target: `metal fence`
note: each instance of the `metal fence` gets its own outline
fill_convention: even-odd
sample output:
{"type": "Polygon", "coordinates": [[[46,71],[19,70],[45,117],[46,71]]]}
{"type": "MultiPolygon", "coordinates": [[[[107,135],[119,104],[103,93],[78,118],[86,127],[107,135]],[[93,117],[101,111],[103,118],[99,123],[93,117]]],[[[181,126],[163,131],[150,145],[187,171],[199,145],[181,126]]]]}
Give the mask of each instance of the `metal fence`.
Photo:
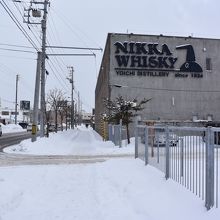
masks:
{"type": "Polygon", "coordinates": [[[122,147],[123,143],[123,139],[125,143],[127,138],[126,134],[126,130],[122,125],[121,123],[116,125],[112,124],[109,124],[108,127],[108,136],[110,141],[112,141],[115,145],[116,146],[122,147]]]}
{"type": "Polygon", "coordinates": [[[219,173],[220,143],[220,128],[202,127],[198,128],[194,127],[155,126],[149,126],[137,125],[135,131],[135,156],[145,161],[145,164],[149,164],[159,169],[165,173],[165,179],[171,178],[185,187],[201,198],[205,201],[205,205],[208,210],[213,206],[218,207],[220,190],[219,192],[219,181],[220,177],[219,173]]]}

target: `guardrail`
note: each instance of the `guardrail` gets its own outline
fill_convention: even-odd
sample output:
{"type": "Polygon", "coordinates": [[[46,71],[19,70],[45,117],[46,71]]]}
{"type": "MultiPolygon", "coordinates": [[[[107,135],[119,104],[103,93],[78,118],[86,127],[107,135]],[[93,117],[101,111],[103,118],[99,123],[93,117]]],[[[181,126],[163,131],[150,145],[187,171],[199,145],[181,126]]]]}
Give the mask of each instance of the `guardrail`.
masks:
{"type": "Polygon", "coordinates": [[[205,201],[205,205],[208,210],[214,206],[218,208],[219,198],[219,181],[220,177],[219,173],[220,143],[220,128],[214,128],[210,127],[206,128],[202,127],[185,127],[163,126],[150,126],[136,125],[135,132],[135,157],[144,160],[146,165],[149,164],[159,169],[165,173],[165,179],[171,178],[182,185],[205,201]]]}

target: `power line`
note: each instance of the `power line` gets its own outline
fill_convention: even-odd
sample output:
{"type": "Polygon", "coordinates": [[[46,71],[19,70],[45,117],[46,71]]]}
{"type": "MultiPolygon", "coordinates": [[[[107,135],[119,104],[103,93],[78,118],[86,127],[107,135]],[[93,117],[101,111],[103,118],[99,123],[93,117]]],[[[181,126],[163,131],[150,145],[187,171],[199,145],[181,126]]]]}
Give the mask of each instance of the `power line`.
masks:
{"type": "Polygon", "coordinates": [[[1,48],[0,46],[0,50],[11,51],[16,52],[20,52],[29,53],[36,54],[36,52],[29,51],[25,50],[11,49],[7,48],[1,48]]]}
{"type": "MultiPolygon", "coordinates": [[[[58,19],[59,17],[61,21],[69,28],[72,33],[74,33],[74,35],[76,35],[81,42],[85,45],[87,46],[85,47],[88,47],[85,41],[82,40],[82,37],[79,36],[76,32],[77,31],[74,31],[71,25],[68,25],[70,24],[66,22],[64,18],[66,18],[64,14],[63,13],[61,17],[59,14],[60,13],[57,13],[54,9],[55,8],[51,8],[51,10],[53,10],[53,12],[57,15],[58,19]]],[[[93,53],[91,50],[90,51],[93,53]]],[[[72,25],[72,22],[71,23],[72,25]]]]}
{"type": "Polygon", "coordinates": [[[67,46],[69,47],[65,46],[45,46],[48,48],[56,48],[65,49],[69,49],[84,50],[91,50],[89,51],[94,50],[101,50],[102,52],[102,48],[97,48],[83,47],[79,47],[67,46]]]}
{"type": "MultiPolygon", "coordinates": [[[[59,33],[56,28],[53,18],[53,16],[50,16],[50,20],[48,22],[48,27],[50,27],[51,32],[55,41],[58,42],[59,45],[62,45],[59,35],[59,33]],[[51,24],[52,21],[52,25],[49,24],[51,24]],[[53,30],[54,28],[54,32],[53,30]],[[50,21],[51,19],[51,22],[50,21]]],[[[66,68],[67,64],[65,64],[64,60],[61,56],[60,59],[61,61],[66,68]]],[[[62,50],[63,52],[64,54],[64,50],[62,50]]],[[[50,32],[47,33],[50,34],[50,32]]]]}
{"type": "Polygon", "coordinates": [[[47,60],[47,63],[55,77],[58,81],[61,86],[67,91],[66,88],[68,87],[67,84],[65,85],[64,86],[65,82],[64,84],[60,83],[64,80],[61,78],[59,79],[56,73],[57,72],[58,72],[56,68],[53,63],[50,64],[47,60]],[[56,72],[54,70],[55,68],[56,72]]]}
{"type": "MultiPolygon", "coordinates": [[[[62,80],[65,85],[65,87],[68,87],[68,85],[66,81],[63,77],[64,76],[60,74],[60,70],[59,72],[55,66],[55,64],[51,61],[53,60],[50,60],[52,65],[53,65],[56,70],[58,75],[59,75],[60,79],[62,80]]],[[[53,57],[56,59],[54,60],[61,71],[61,72],[65,72],[66,71],[61,68],[61,65],[58,59],[56,58],[58,57],[53,57]]],[[[48,46],[49,45],[51,44],[49,43],[47,39],[48,46]]],[[[66,65],[64,63],[64,65],[66,69],[66,65]]],[[[51,51],[53,52],[52,48],[51,51]]]]}
{"type": "MultiPolygon", "coordinates": [[[[62,69],[59,61],[56,56],[55,58],[54,56],[56,63],[57,63],[59,68],[61,71],[61,72],[65,72],[66,71],[62,69]]],[[[59,72],[57,73],[61,76],[59,77],[62,78],[62,79],[67,86],[66,80],[63,80],[62,75],[59,74],[59,72]]],[[[50,45],[50,44],[47,39],[47,44],[50,45]]],[[[65,69],[67,65],[64,64],[65,69]]],[[[52,51],[53,53],[53,50],[52,51]]]]}
{"type": "Polygon", "coordinates": [[[10,56],[4,55],[0,55],[0,56],[6,58],[4,57],[13,58],[19,59],[32,60],[37,60],[34,58],[24,57],[18,56],[20,57],[16,56],[10,56]]]}
{"type": "Polygon", "coordinates": [[[96,56],[93,54],[54,54],[56,53],[49,54],[47,53],[48,56],[96,56]]]}
{"type": "MultiPolygon", "coordinates": [[[[8,76],[10,73],[10,77],[13,76],[13,78],[16,74],[16,71],[12,69],[6,65],[2,63],[0,63],[0,68],[1,72],[8,76]]],[[[22,77],[20,82],[22,85],[25,84],[23,88],[27,90],[32,91],[32,90],[29,84],[28,85],[28,81],[27,83],[24,78],[23,79],[22,77]]],[[[13,84],[11,80],[8,80],[6,83],[11,86],[13,85],[11,84],[13,84]]],[[[0,80],[2,80],[6,79],[6,77],[4,77],[0,80]]],[[[5,83],[4,84],[5,86],[5,83]]]]}
{"type": "Polygon", "coordinates": [[[14,14],[7,5],[4,0],[3,0],[1,1],[0,2],[0,3],[5,10],[6,12],[10,17],[19,29],[23,34],[25,37],[38,52],[38,49],[36,45],[30,37],[26,31],[20,23],[14,14]]]}
{"type": "Polygon", "coordinates": [[[14,6],[16,7],[19,12],[19,13],[23,19],[23,15],[21,11],[17,5],[15,1],[13,1],[14,6]]]}
{"type": "Polygon", "coordinates": [[[1,98],[2,101],[10,103],[16,103],[14,101],[10,101],[6,99],[1,98]]]}
{"type": "Polygon", "coordinates": [[[5,46],[13,47],[24,48],[28,48],[33,49],[33,47],[28,46],[18,45],[12,44],[0,43],[0,45],[5,46]]]}
{"type": "Polygon", "coordinates": [[[29,29],[35,38],[38,42],[40,45],[41,43],[37,35],[33,32],[32,28],[28,25],[27,25],[29,29]]]}
{"type": "MultiPolygon", "coordinates": [[[[32,30],[32,29],[28,24],[27,22],[27,26],[28,28],[31,32],[39,44],[40,46],[41,44],[41,43],[38,36],[36,36],[36,35],[32,30]]],[[[15,2],[14,3],[14,4],[18,10],[22,17],[23,19],[23,16],[20,10],[15,2]]],[[[27,7],[27,3],[25,2],[23,6],[24,8],[27,7]]]]}

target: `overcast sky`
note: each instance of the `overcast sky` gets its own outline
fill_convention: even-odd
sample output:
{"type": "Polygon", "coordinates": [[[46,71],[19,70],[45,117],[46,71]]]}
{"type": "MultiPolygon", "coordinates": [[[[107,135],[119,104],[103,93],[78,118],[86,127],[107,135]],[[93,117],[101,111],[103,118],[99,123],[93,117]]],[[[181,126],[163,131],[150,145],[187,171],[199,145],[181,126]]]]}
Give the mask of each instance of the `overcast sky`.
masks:
{"type": "MultiPolygon", "coordinates": [[[[78,1],[70,0],[51,0],[48,16],[47,41],[51,45],[104,48],[108,32],[121,33],[150,34],[158,34],[180,36],[187,36],[215,38],[220,38],[220,30],[219,25],[220,15],[219,11],[220,5],[220,0],[156,0],[152,1],[144,0],[128,1],[130,0],[113,0],[109,1],[101,0],[82,0],[78,1]]],[[[0,77],[1,81],[0,90],[1,105],[4,107],[12,107],[15,100],[15,84],[16,74],[20,75],[18,94],[18,100],[30,100],[32,106],[33,102],[36,68],[36,53],[27,53],[7,51],[2,49],[12,49],[27,50],[36,52],[35,48],[24,48],[8,46],[5,44],[20,46],[32,46],[13,22],[0,4],[0,31],[1,35],[0,40],[0,77]]],[[[61,89],[66,93],[66,97],[70,97],[71,92],[70,85],[66,78],[68,74],[67,66],[73,66],[75,71],[74,76],[75,89],[80,92],[83,104],[83,108],[89,113],[94,106],[94,94],[97,77],[103,53],[95,50],[96,58],[91,56],[85,57],[50,57],[46,65],[49,74],[46,81],[46,92],[55,88],[61,89]]],[[[38,47],[40,47],[40,41],[41,32],[40,25],[31,25],[29,30],[23,20],[24,7],[29,8],[29,1],[25,0],[20,3],[15,3],[11,0],[3,0],[8,6],[26,30],[38,47]]],[[[47,53],[90,53],[90,51],[50,50],[48,48],[47,53]]]]}

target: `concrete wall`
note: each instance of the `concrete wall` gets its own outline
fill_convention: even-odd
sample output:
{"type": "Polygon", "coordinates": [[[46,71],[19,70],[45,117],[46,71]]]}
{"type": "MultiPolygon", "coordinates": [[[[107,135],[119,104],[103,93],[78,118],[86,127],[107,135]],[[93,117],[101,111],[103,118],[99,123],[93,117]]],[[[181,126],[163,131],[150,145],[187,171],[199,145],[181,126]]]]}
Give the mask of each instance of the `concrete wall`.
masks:
{"type": "MultiPolygon", "coordinates": [[[[149,36],[143,35],[112,34],[110,40],[110,78],[109,85],[119,84],[126,87],[116,88],[115,86],[111,91],[111,100],[120,95],[128,99],[138,98],[136,99],[153,98],[150,102],[146,104],[146,108],[142,113],[142,118],[153,120],[192,120],[193,116],[197,116],[200,119],[207,119],[208,115],[212,115],[214,120],[220,120],[220,113],[219,109],[220,99],[220,89],[219,85],[220,81],[220,57],[219,53],[220,49],[220,40],[183,37],[149,36]],[[133,55],[140,56],[136,54],[125,54],[121,51],[117,54],[115,43],[118,42],[127,42],[135,42],[158,43],[158,50],[161,50],[161,45],[166,44],[172,54],[172,57],[178,58],[172,71],[170,71],[163,68],[165,73],[168,73],[168,77],[160,76],[138,76],[136,71],[135,75],[118,75],[115,69],[119,67],[115,55],[133,55]],[[196,61],[202,67],[203,72],[198,74],[201,77],[192,77],[191,73],[186,73],[182,72],[181,74],[188,74],[188,77],[175,77],[180,67],[186,60],[186,49],[178,50],[177,51],[176,46],[187,44],[193,45],[196,61]],[[206,70],[206,58],[211,58],[212,70],[206,70]]],[[[153,74],[159,71],[154,71],[151,67],[153,74]]],[[[136,68],[142,70],[148,68],[136,68]]]]}
{"type": "Polygon", "coordinates": [[[100,67],[99,74],[96,86],[95,93],[95,130],[99,133],[101,134],[102,133],[101,128],[101,122],[102,114],[106,112],[105,111],[103,104],[103,99],[109,97],[109,73],[110,65],[109,67],[110,59],[110,55],[109,57],[110,51],[110,43],[109,45],[110,36],[108,35],[104,52],[101,65],[100,67]]]}
{"type": "Polygon", "coordinates": [[[187,37],[160,36],[125,34],[108,34],[104,53],[95,92],[95,118],[96,130],[101,134],[100,126],[101,118],[101,114],[105,112],[103,105],[103,98],[108,97],[113,100],[120,95],[129,100],[136,98],[139,100],[146,98],[152,98],[151,101],[145,104],[145,109],[141,114],[142,120],[185,121],[191,121],[195,115],[200,120],[206,120],[210,115],[214,121],[220,121],[220,113],[219,109],[220,103],[220,48],[220,40],[216,39],[207,39],[187,37]],[[176,47],[182,45],[192,45],[195,55],[195,62],[199,64],[203,72],[189,72],[180,71],[182,65],[186,60],[187,54],[186,49],[177,49],[176,47]],[[149,62],[149,57],[154,56],[156,60],[159,57],[169,57],[166,59],[177,59],[172,67],[167,68],[164,66],[157,68],[153,67],[148,64],[142,67],[137,65],[137,57],[145,56],[145,62],[149,62]],[[127,53],[116,47],[116,42],[120,42],[123,46],[123,42],[134,43],[146,43],[146,55],[143,48],[138,51],[134,44],[127,53]],[[118,55],[127,57],[136,56],[135,66],[131,67],[131,63],[128,62],[128,66],[120,66],[116,57],[118,55]],[[155,50],[150,54],[148,44],[158,44],[157,49],[165,54],[155,54],[155,50]],[[211,59],[212,70],[206,70],[206,65],[207,58],[211,59]],[[162,50],[165,43],[171,54],[162,50]],[[125,75],[116,72],[120,69],[123,73],[129,70],[125,75]],[[113,85],[122,85],[121,89],[113,85]],[[145,72],[145,75],[139,75],[140,72],[145,72]],[[179,77],[180,74],[188,77],[179,77]],[[195,73],[197,77],[192,77],[195,73]],[[128,74],[133,71],[134,74],[128,74]]]}

